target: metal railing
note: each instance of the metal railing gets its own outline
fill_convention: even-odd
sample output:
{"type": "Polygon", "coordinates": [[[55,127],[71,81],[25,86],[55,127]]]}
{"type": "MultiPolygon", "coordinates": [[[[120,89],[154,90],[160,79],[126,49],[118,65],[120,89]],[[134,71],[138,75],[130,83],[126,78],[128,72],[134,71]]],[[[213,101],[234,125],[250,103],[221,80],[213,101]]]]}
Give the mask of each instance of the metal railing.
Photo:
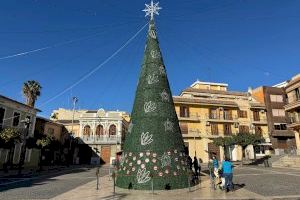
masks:
{"type": "Polygon", "coordinates": [[[229,114],[221,114],[223,115],[212,113],[208,113],[210,114],[206,114],[206,119],[217,120],[236,120],[239,118],[235,115],[229,114]]]}
{"type": "Polygon", "coordinates": [[[110,143],[114,144],[117,143],[121,143],[121,136],[112,135],[110,136],[97,136],[91,135],[93,136],[84,136],[82,137],[82,141],[85,143],[90,143],[88,144],[95,143],[100,143],[98,144],[103,143],[105,144],[110,143]]]}
{"type": "Polygon", "coordinates": [[[265,117],[251,117],[251,121],[254,122],[267,123],[267,118],[265,117]]]}
{"type": "Polygon", "coordinates": [[[299,123],[300,121],[300,113],[296,114],[295,114],[289,118],[290,123],[299,123]]]}
{"type": "Polygon", "coordinates": [[[199,120],[200,119],[200,115],[197,113],[189,113],[189,115],[183,116],[179,114],[181,113],[177,113],[178,118],[186,119],[191,120],[199,120]]]}

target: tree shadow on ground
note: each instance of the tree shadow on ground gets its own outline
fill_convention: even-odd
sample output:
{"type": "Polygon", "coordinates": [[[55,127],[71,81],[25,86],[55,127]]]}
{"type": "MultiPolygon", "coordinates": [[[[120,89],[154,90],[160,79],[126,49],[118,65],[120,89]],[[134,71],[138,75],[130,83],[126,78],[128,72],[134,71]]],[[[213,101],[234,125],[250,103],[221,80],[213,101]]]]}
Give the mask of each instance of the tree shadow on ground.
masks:
{"type": "Polygon", "coordinates": [[[58,180],[53,178],[55,177],[65,175],[78,173],[85,172],[90,170],[94,167],[92,166],[85,168],[71,169],[67,171],[65,170],[58,170],[49,174],[35,175],[14,175],[1,178],[3,182],[3,180],[7,179],[7,184],[4,184],[0,185],[0,192],[7,191],[13,189],[26,187],[30,187],[38,185],[43,185],[48,183],[46,182],[52,182],[58,180]],[[13,180],[13,181],[10,180],[14,179],[13,180]]]}

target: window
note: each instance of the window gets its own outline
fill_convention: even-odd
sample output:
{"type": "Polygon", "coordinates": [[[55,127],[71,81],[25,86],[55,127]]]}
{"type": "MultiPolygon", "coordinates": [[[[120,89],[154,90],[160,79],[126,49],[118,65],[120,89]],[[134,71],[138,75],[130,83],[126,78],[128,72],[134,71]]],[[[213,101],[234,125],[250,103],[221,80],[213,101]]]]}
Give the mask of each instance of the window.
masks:
{"type": "Polygon", "coordinates": [[[258,110],[254,110],[253,113],[253,117],[254,121],[260,121],[259,111],[258,110]]]}
{"type": "Polygon", "coordinates": [[[0,130],[2,128],[4,121],[5,109],[0,107],[0,130]]]}
{"type": "Polygon", "coordinates": [[[27,128],[31,128],[32,122],[31,121],[31,117],[30,116],[26,116],[25,120],[26,118],[26,121],[30,122],[29,123],[29,127],[27,128]]]}
{"type": "Polygon", "coordinates": [[[298,100],[300,100],[300,92],[299,88],[296,88],[295,91],[297,101],[298,100]]]}
{"type": "Polygon", "coordinates": [[[183,122],[180,122],[179,126],[180,124],[181,133],[184,134],[188,134],[188,124],[183,122]]]}
{"type": "Polygon", "coordinates": [[[218,124],[216,124],[212,123],[211,126],[211,134],[214,135],[218,135],[218,124]]]}
{"type": "Polygon", "coordinates": [[[180,106],[180,117],[189,117],[189,107],[185,106],[180,106]]]}
{"type": "Polygon", "coordinates": [[[231,133],[231,125],[229,124],[224,124],[224,135],[231,135],[232,131],[231,133]]]}
{"type": "Polygon", "coordinates": [[[217,119],[217,109],[210,109],[210,119],[217,119]]]}
{"type": "Polygon", "coordinates": [[[96,128],[96,136],[98,136],[103,135],[104,131],[103,133],[103,126],[102,125],[98,125],[96,128]]]}
{"type": "Polygon", "coordinates": [[[13,119],[13,126],[18,126],[19,125],[20,117],[20,113],[16,112],[14,112],[13,119]]]}
{"type": "Polygon", "coordinates": [[[84,135],[85,136],[89,136],[90,134],[91,129],[89,125],[86,125],[84,128],[83,136],[84,135]]]}
{"type": "Polygon", "coordinates": [[[245,110],[239,110],[238,113],[239,118],[247,118],[247,111],[245,110]]]}
{"type": "Polygon", "coordinates": [[[259,126],[255,126],[255,134],[258,135],[262,136],[262,128],[259,126]]]}
{"type": "Polygon", "coordinates": [[[277,130],[287,130],[287,128],[286,124],[274,124],[274,129],[277,130]]]}
{"type": "Polygon", "coordinates": [[[54,133],[54,129],[52,128],[48,128],[47,133],[49,135],[53,135],[54,133]]]}
{"type": "Polygon", "coordinates": [[[241,125],[239,127],[239,133],[249,133],[249,126],[241,125]]]}
{"type": "Polygon", "coordinates": [[[284,117],[285,115],[285,110],[283,109],[272,109],[272,112],[273,116],[277,116],[284,117]]]}
{"type": "Polygon", "coordinates": [[[224,119],[231,120],[232,120],[231,110],[226,110],[225,108],[224,113],[224,119]]]}
{"type": "Polygon", "coordinates": [[[113,123],[113,125],[110,125],[109,130],[109,136],[116,135],[116,127],[113,123]]]}
{"type": "Polygon", "coordinates": [[[283,102],[283,96],[281,95],[270,95],[270,98],[271,102],[283,102]]]}

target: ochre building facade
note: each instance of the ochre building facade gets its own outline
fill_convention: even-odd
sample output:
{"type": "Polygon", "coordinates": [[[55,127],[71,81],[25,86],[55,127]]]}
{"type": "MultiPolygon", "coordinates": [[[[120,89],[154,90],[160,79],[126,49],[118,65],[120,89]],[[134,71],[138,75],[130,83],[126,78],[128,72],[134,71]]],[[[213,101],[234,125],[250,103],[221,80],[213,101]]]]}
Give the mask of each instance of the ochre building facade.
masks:
{"type": "MultiPolygon", "coordinates": [[[[260,134],[265,138],[266,142],[270,141],[269,137],[266,114],[266,106],[254,99],[249,92],[242,92],[228,91],[228,84],[195,81],[190,87],[183,90],[179,96],[175,96],[173,97],[176,110],[180,124],[182,134],[185,144],[189,151],[189,156],[200,158],[205,164],[213,154],[217,155],[219,159],[223,159],[224,153],[224,149],[216,146],[212,143],[212,138],[230,136],[241,132],[245,132],[251,134],[260,134]]],[[[257,157],[270,153],[262,146],[255,149],[250,145],[246,150],[246,157],[253,158],[255,153],[257,157]]],[[[236,145],[227,149],[228,155],[234,161],[241,160],[242,156],[242,148],[236,145]]]]}

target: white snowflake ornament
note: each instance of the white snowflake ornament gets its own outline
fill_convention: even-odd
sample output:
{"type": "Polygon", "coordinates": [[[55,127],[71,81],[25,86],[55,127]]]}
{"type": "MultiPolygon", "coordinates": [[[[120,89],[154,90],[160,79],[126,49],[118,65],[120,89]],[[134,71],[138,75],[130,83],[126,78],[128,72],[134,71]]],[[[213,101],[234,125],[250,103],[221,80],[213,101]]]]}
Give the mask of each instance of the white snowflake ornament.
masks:
{"type": "Polygon", "coordinates": [[[156,103],[151,101],[147,101],[149,102],[145,102],[144,107],[144,109],[145,113],[154,112],[156,109],[156,103]]]}
{"type": "Polygon", "coordinates": [[[165,130],[166,131],[173,131],[174,127],[174,123],[172,122],[168,119],[164,122],[165,130]]]}
{"type": "Polygon", "coordinates": [[[161,92],[161,97],[162,101],[164,101],[169,102],[169,98],[170,98],[168,93],[167,93],[165,89],[164,89],[162,93],[161,92]]]}

